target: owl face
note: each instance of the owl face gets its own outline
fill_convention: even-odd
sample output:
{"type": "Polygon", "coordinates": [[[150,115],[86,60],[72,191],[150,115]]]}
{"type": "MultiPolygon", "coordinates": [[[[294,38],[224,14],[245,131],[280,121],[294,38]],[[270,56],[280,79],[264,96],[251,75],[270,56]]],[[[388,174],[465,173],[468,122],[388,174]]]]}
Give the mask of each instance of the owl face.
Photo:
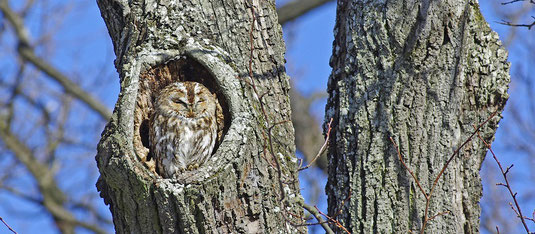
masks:
{"type": "Polygon", "coordinates": [[[174,83],[164,88],[160,93],[156,101],[156,105],[157,111],[167,117],[183,118],[192,120],[202,118],[208,115],[213,115],[216,110],[216,106],[213,95],[211,93],[204,85],[196,82],[186,81],[187,82],[174,83]]]}

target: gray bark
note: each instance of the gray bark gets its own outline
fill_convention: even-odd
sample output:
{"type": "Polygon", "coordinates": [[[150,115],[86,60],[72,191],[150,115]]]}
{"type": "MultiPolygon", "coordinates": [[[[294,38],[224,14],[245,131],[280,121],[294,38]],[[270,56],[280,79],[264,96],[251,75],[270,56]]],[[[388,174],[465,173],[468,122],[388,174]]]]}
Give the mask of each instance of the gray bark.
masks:
{"type": "MultiPolygon", "coordinates": [[[[491,31],[480,12],[477,1],[448,0],[444,1],[414,0],[375,1],[353,0],[338,2],[333,53],[331,60],[332,72],[328,86],[329,99],[326,109],[326,121],[334,117],[329,153],[329,177],[327,187],[329,214],[337,218],[351,233],[406,233],[410,230],[419,232],[423,224],[426,200],[414,180],[398,160],[396,149],[388,138],[392,137],[397,142],[408,166],[418,179],[425,191],[429,192],[435,178],[452,154],[474,130],[474,126],[483,122],[496,111],[501,112],[508,97],[507,91],[510,78],[508,72],[507,53],[502,47],[497,34],[491,31]]],[[[430,201],[429,217],[442,212],[449,212],[430,221],[425,228],[426,233],[479,233],[480,201],[482,190],[479,171],[487,150],[482,142],[476,138],[469,142],[451,162],[438,182],[430,201]]],[[[499,115],[490,120],[481,130],[481,135],[487,142],[492,140],[500,119],[499,115]]]]}
{"type": "Polygon", "coordinates": [[[284,68],[284,46],[273,1],[253,0],[151,1],[98,0],[98,4],[109,31],[117,58],[115,64],[120,75],[121,92],[111,119],[104,131],[98,147],[97,163],[101,174],[97,186],[112,213],[116,231],[120,233],[245,233],[304,232],[304,228],[291,226],[302,221],[294,217],[302,216],[302,200],[297,179],[293,129],[290,120],[289,93],[289,80],[284,68]],[[196,170],[185,172],[179,179],[163,179],[154,172],[154,163],[147,148],[145,122],[149,119],[155,93],[167,83],[183,79],[201,81],[217,92],[225,114],[225,129],[223,138],[211,160],[196,170]],[[250,32],[253,39],[252,64],[253,78],[249,78],[250,32]],[[251,8],[254,8],[254,21],[251,8]]]}

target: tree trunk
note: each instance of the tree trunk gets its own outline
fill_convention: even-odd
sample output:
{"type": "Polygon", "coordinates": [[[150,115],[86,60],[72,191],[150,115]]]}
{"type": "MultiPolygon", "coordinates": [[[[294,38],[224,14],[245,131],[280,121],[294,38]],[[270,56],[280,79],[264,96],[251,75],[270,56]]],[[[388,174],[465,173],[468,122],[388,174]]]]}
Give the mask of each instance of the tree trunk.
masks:
{"type": "MultiPolygon", "coordinates": [[[[329,214],[337,219],[352,233],[404,233],[424,230],[429,233],[479,233],[480,201],[482,190],[479,171],[487,150],[477,137],[465,145],[440,177],[430,197],[429,209],[426,214],[426,198],[409,171],[413,172],[425,193],[429,194],[435,180],[450,157],[474,131],[474,127],[484,122],[495,112],[501,113],[508,97],[509,69],[506,52],[501,46],[497,34],[491,31],[480,12],[477,1],[448,0],[444,1],[415,0],[411,1],[373,1],[354,0],[338,2],[333,53],[331,60],[332,72],[328,86],[329,97],[326,109],[326,121],[333,118],[329,156],[329,177],[327,187],[329,214]],[[402,165],[390,136],[399,147],[409,170],[402,165]]],[[[480,129],[481,136],[488,142],[492,140],[500,119],[499,114],[480,129]]]]}
{"type": "Polygon", "coordinates": [[[284,46],[273,1],[257,0],[146,1],[97,0],[112,39],[116,56],[115,64],[120,75],[121,91],[112,118],[103,132],[96,158],[101,175],[96,185],[112,213],[116,231],[120,233],[247,233],[302,232],[306,229],[291,225],[300,221],[292,217],[302,217],[302,200],[297,179],[293,129],[290,121],[289,80],[284,67],[284,46]],[[210,160],[199,168],[185,172],[175,179],[164,179],[155,172],[154,163],[147,140],[147,129],[157,91],[170,83],[185,80],[200,81],[216,94],[224,114],[224,125],[219,132],[222,138],[210,160]]]}

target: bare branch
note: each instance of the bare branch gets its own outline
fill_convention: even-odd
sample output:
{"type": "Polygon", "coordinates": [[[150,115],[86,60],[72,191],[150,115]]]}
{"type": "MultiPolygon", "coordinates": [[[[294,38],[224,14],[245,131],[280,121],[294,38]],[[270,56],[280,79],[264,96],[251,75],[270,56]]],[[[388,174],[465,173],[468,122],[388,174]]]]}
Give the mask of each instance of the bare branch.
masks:
{"type": "Polygon", "coordinates": [[[503,25],[505,25],[515,27],[527,27],[529,31],[534,25],[535,27],[535,18],[533,15],[532,17],[534,20],[532,23],[528,24],[515,24],[511,22],[503,20],[501,21],[503,22],[496,22],[503,25]]]}
{"type": "Polygon", "coordinates": [[[0,215],[0,221],[12,232],[16,234],[17,232],[12,229],[4,220],[0,215]]]}
{"type": "MultiPolygon", "coordinates": [[[[524,2],[527,0],[512,0],[508,2],[504,2],[500,4],[502,5],[506,5],[518,2],[524,2]]],[[[529,0],[530,3],[535,4],[535,1],[533,0],[529,0]]]]}
{"type": "Polygon", "coordinates": [[[318,213],[324,216],[328,219],[330,220],[328,221],[334,224],[332,225],[334,225],[341,229],[347,233],[350,234],[350,232],[337,220],[333,218],[335,217],[331,217],[324,213],[320,211],[317,207],[318,206],[314,206],[314,207],[318,213]]]}
{"type": "Polygon", "coordinates": [[[288,22],[324,4],[333,1],[331,0],[294,0],[277,9],[278,16],[280,25],[288,22]]]}
{"type": "Polygon", "coordinates": [[[46,61],[38,57],[33,49],[30,45],[29,33],[24,25],[22,20],[8,5],[7,0],[0,0],[0,9],[7,20],[13,27],[19,43],[18,48],[19,55],[25,60],[31,63],[43,72],[60,84],[66,92],[85,103],[90,108],[97,112],[102,118],[107,119],[111,118],[111,112],[100,102],[73,82],[67,77],[46,61]]]}
{"type": "Polygon", "coordinates": [[[424,195],[427,201],[428,198],[428,194],[425,192],[418,179],[414,174],[412,170],[407,166],[403,159],[402,153],[401,155],[398,145],[395,142],[391,136],[390,139],[396,149],[398,156],[398,158],[402,164],[404,168],[408,171],[411,176],[415,181],[423,196],[424,195]]]}
{"type": "Polygon", "coordinates": [[[520,219],[527,233],[531,233],[526,223],[525,218],[522,214],[522,212],[519,204],[516,198],[517,192],[513,193],[512,189],[507,177],[507,174],[512,166],[512,165],[505,170],[505,172],[500,162],[492,149],[490,144],[488,144],[480,135],[478,131],[478,137],[485,145],[493,156],[493,157],[497,164],[501,172],[505,182],[506,183],[502,186],[506,187],[509,193],[513,200],[516,207],[516,210],[510,202],[511,207],[520,219]]]}
{"type": "Polygon", "coordinates": [[[418,179],[410,169],[405,163],[397,145],[391,136],[390,139],[392,143],[393,143],[397,151],[399,160],[407,171],[409,172],[417,184],[422,194],[426,200],[426,204],[421,230],[420,228],[420,233],[424,233],[427,223],[431,220],[437,217],[442,215],[449,214],[449,211],[442,212],[436,215],[429,217],[429,208],[431,199],[435,188],[443,174],[453,159],[458,155],[460,151],[467,143],[471,141],[477,133],[479,137],[479,130],[495,116],[499,112],[497,110],[489,116],[486,120],[477,126],[472,134],[456,149],[446,162],[439,173],[435,178],[429,192],[427,194],[420,184],[418,179]]]}
{"type": "Polygon", "coordinates": [[[324,152],[326,149],[329,142],[330,137],[330,133],[332,128],[331,123],[332,125],[333,118],[331,118],[329,123],[328,124],[328,128],[326,136],[325,141],[315,157],[309,162],[307,166],[298,169],[298,171],[300,171],[309,168],[324,152]]]}
{"type": "Polygon", "coordinates": [[[16,196],[21,199],[37,204],[42,204],[42,200],[32,196],[33,195],[28,194],[28,191],[21,191],[13,187],[2,184],[2,186],[0,186],[0,188],[16,196]]]}
{"type": "Polygon", "coordinates": [[[325,231],[326,233],[330,234],[334,234],[334,233],[327,223],[322,217],[318,210],[311,206],[307,204],[303,204],[303,207],[318,220],[318,224],[320,224],[325,231]]]}
{"type": "Polygon", "coordinates": [[[429,218],[428,220],[430,221],[436,218],[437,217],[448,214],[451,212],[449,211],[443,211],[445,212],[441,212],[437,214],[430,217],[429,218]]]}
{"type": "Polygon", "coordinates": [[[62,190],[59,188],[52,171],[48,167],[37,160],[30,149],[14,135],[9,130],[3,121],[0,121],[0,137],[8,149],[10,149],[15,155],[25,166],[37,182],[40,191],[42,196],[42,204],[50,213],[61,231],[70,233],[74,226],[80,226],[93,231],[96,233],[105,233],[104,231],[94,225],[77,220],[72,213],[63,207],[66,201],[66,197],[62,190]]]}
{"type": "Polygon", "coordinates": [[[313,94],[309,97],[305,97],[294,89],[290,89],[290,100],[292,112],[292,122],[295,129],[295,141],[296,147],[301,153],[309,164],[315,160],[317,167],[327,174],[328,162],[326,155],[322,154],[316,158],[318,152],[321,151],[320,146],[324,144],[325,139],[320,128],[320,124],[312,114],[310,110],[312,102],[318,99],[326,96],[325,92],[313,94]]]}

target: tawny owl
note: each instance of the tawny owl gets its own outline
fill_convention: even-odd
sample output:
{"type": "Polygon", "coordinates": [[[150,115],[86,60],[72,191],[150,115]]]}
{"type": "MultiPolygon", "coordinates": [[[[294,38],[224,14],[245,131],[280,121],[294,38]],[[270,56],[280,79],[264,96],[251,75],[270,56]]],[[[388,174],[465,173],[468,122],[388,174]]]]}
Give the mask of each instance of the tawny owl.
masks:
{"type": "Polygon", "coordinates": [[[162,89],[156,98],[149,134],[150,147],[154,158],[155,158],[159,174],[165,178],[173,178],[182,171],[198,167],[209,159],[213,151],[217,136],[216,111],[217,101],[216,97],[203,85],[196,82],[187,81],[173,83],[162,89]]]}

